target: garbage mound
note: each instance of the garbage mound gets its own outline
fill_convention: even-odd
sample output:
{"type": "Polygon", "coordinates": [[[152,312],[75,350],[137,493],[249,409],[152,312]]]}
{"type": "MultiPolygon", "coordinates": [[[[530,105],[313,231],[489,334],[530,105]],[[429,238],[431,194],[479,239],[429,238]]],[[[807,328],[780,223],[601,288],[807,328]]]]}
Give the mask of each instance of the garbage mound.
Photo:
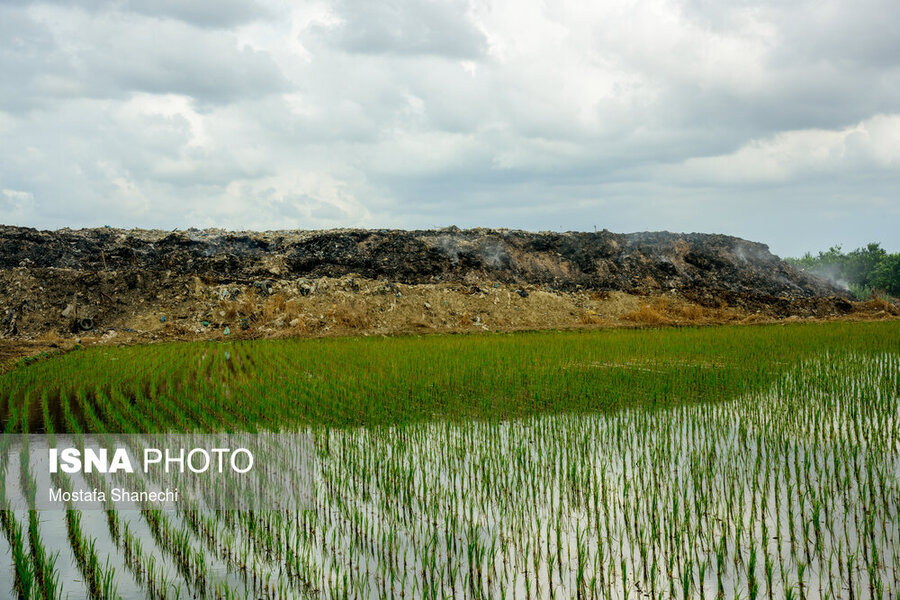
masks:
{"type": "Polygon", "coordinates": [[[341,277],[350,274],[408,284],[461,281],[476,279],[550,286],[559,290],[585,289],[653,292],[661,290],[700,288],[778,296],[813,297],[843,293],[822,279],[800,272],[770,253],[765,245],[729,236],[704,234],[580,232],[548,233],[486,229],[464,230],[453,228],[426,231],[364,230],[233,232],[213,230],[162,231],[105,229],[43,231],[14,227],[0,227],[0,268],[59,268],[89,271],[165,271],[202,276],[222,281],[243,281],[268,277],[291,278],[341,277]]]}
{"type": "MultiPolygon", "coordinates": [[[[532,232],[496,229],[274,231],[234,232],[213,229],[177,231],[104,228],[48,231],[0,225],[0,337],[23,340],[41,338],[116,342],[286,335],[374,334],[439,331],[496,330],[627,324],[703,324],[755,319],[847,315],[857,310],[843,291],[826,281],[797,270],[769,252],[765,245],[729,236],[691,233],[532,232]]],[[[892,305],[875,308],[883,312],[897,309],[892,305]]]]}

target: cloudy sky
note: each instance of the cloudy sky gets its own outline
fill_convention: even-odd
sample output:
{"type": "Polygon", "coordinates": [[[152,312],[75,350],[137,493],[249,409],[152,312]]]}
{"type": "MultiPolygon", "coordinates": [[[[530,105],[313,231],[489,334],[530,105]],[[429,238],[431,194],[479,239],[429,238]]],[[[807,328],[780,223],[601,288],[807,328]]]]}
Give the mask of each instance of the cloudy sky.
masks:
{"type": "Polygon", "coordinates": [[[2,2],[0,10],[0,223],[50,228],[106,225],[153,228],[221,227],[235,229],[486,226],[539,230],[686,231],[721,232],[765,242],[779,255],[794,255],[840,243],[849,249],[876,240],[892,251],[900,251],[900,11],[895,0],[683,0],[553,0],[350,0],[299,2],[224,0],[87,0],[55,3],[2,2]]]}

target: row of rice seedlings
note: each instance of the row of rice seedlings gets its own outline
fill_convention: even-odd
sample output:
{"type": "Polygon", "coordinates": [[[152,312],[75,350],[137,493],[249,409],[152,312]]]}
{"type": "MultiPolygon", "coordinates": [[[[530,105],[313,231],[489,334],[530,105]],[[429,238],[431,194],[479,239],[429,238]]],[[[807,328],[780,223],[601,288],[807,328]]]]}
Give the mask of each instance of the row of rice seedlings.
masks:
{"type": "Polygon", "coordinates": [[[157,543],[158,547],[163,548],[171,555],[179,571],[192,588],[203,591],[207,585],[206,556],[202,547],[196,550],[192,547],[190,530],[186,527],[176,530],[170,523],[163,512],[157,509],[144,508],[141,512],[157,543]]]}
{"type": "MultiPolygon", "coordinates": [[[[0,577],[5,582],[2,590],[12,595],[17,594],[16,584],[17,580],[17,571],[15,561],[15,554],[10,539],[15,537],[14,525],[9,521],[15,517],[9,509],[9,504],[6,493],[7,464],[13,440],[13,435],[0,435],[0,528],[3,532],[3,539],[7,541],[5,547],[9,552],[9,563],[5,562],[0,566],[1,572],[4,577],[0,577]]],[[[6,551],[2,553],[3,557],[7,555],[6,551]]]]}
{"type": "Polygon", "coordinates": [[[154,553],[145,553],[139,537],[133,533],[130,522],[126,521],[122,529],[122,543],[124,555],[128,566],[143,585],[148,597],[154,600],[167,600],[171,598],[180,598],[182,593],[182,583],[170,580],[164,567],[158,563],[154,553]]]}
{"type": "MultiPolygon", "coordinates": [[[[9,453],[12,442],[12,435],[6,435],[0,436],[0,442],[3,446],[0,456],[0,501],[0,524],[11,550],[15,576],[15,581],[11,583],[14,592],[20,599],[27,600],[38,596],[33,563],[25,547],[25,536],[7,497],[7,472],[9,453]]],[[[11,407],[7,430],[17,427],[19,420],[19,407],[11,407]]]]}
{"type": "MultiPolygon", "coordinates": [[[[67,502],[65,517],[67,534],[70,548],[79,570],[83,575],[85,584],[90,597],[104,600],[118,597],[118,587],[115,577],[115,569],[109,565],[108,557],[105,564],[101,564],[96,549],[97,539],[86,535],[82,527],[82,515],[80,511],[73,508],[71,502],[67,502]]],[[[70,408],[67,397],[63,394],[60,399],[63,413],[68,431],[75,433],[79,443],[83,438],[83,433],[70,408]]],[[[71,479],[64,473],[51,474],[52,481],[67,493],[73,489],[71,479]]],[[[45,424],[52,437],[53,433],[52,425],[47,418],[45,424]]],[[[27,466],[27,456],[23,454],[27,466]]],[[[81,394],[78,399],[84,399],[81,394]]]]}
{"type": "Polygon", "coordinates": [[[82,511],[69,509],[66,513],[66,522],[69,541],[79,568],[84,578],[91,597],[100,600],[104,600],[118,597],[115,569],[109,565],[109,558],[104,565],[100,562],[96,547],[96,538],[85,537],[82,527],[82,511]]]}
{"type": "MultiPolygon", "coordinates": [[[[20,485],[28,506],[28,535],[34,567],[35,577],[42,597],[48,600],[59,598],[61,594],[59,575],[56,569],[56,563],[59,557],[59,552],[48,554],[41,538],[39,523],[39,514],[36,508],[36,495],[37,487],[35,479],[31,472],[29,460],[30,455],[28,437],[24,435],[20,453],[20,485]]],[[[52,437],[54,433],[49,415],[49,405],[47,395],[45,391],[41,396],[41,412],[43,417],[44,431],[52,437]]],[[[27,421],[22,425],[27,427],[27,421]]]]}
{"type": "MultiPolygon", "coordinates": [[[[22,443],[19,454],[19,485],[28,507],[28,528],[27,532],[28,550],[24,545],[22,529],[8,500],[6,486],[8,460],[12,437],[4,435],[4,446],[2,454],[2,468],[0,468],[0,522],[12,550],[16,574],[16,590],[20,597],[54,599],[60,596],[59,576],[55,566],[59,553],[49,554],[45,549],[40,533],[38,514],[35,508],[36,485],[29,468],[29,449],[27,437],[21,437],[22,443]]],[[[30,394],[28,394],[21,413],[14,411],[10,423],[19,423],[19,414],[25,414],[28,409],[30,394]]],[[[22,420],[23,427],[27,427],[27,422],[22,420]]]]}
{"type": "Polygon", "coordinates": [[[38,596],[38,591],[34,569],[34,564],[29,555],[25,545],[25,537],[22,528],[8,502],[6,491],[7,461],[3,460],[0,476],[0,501],[3,505],[0,509],[0,524],[11,549],[15,575],[15,580],[12,585],[14,591],[21,600],[29,600],[38,596]]]}
{"type": "Polygon", "coordinates": [[[59,577],[56,567],[56,563],[59,557],[59,553],[48,553],[41,538],[39,522],[39,513],[36,509],[35,500],[36,484],[29,465],[29,455],[28,438],[24,436],[20,456],[20,480],[28,505],[28,537],[34,568],[35,579],[42,598],[49,600],[54,600],[60,597],[61,593],[59,577]]]}
{"type": "MultiPolygon", "coordinates": [[[[95,551],[97,538],[89,538],[82,531],[81,513],[70,507],[66,512],[66,523],[70,544],[77,564],[85,579],[89,594],[93,597],[114,597],[118,595],[117,584],[115,580],[115,568],[111,566],[108,556],[104,566],[100,567],[99,558],[95,551]]],[[[93,487],[105,491],[107,504],[104,508],[111,541],[116,547],[125,546],[126,542],[123,536],[121,522],[119,515],[112,505],[106,480],[93,473],[84,473],[85,480],[93,487]]],[[[75,418],[67,397],[64,393],[60,398],[67,430],[75,434],[78,443],[83,443],[84,435],[81,425],[75,418]]],[[[89,428],[99,428],[100,424],[91,406],[87,405],[86,395],[76,393],[76,407],[89,428]]],[[[63,473],[58,473],[53,476],[56,483],[64,490],[71,491],[72,487],[71,480],[63,473]]],[[[138,582],[142,582],[140,569],[135,569],[127,550],[124,557],[124,565],[131,570],[138,582]]],[[[157,587],[151,586],[148,591],[152,590],[151,597],[166,598],[165,594],[160,595],[157,587]]],[[[157,581],[151,578],[150,583],[157,581]]],[[[163,588],[169,588],[167,583],[163,588]]]]}
{"type": "Polygon", "coordinates": [[[0,597],[16,598],[17,594],[15,587],[16,578],[15,571],[15,567],[12,550],[4,534],[0,532],[0,597]]]}
{"type": "Polygon", "coordinates": [[[25,536],[19,523],[12,510],[4,508],[0,513],[0,523],[11,548],[15,571],[14,590],[20,599],[27,600],[39,597],[39,592],[34,571],[34,564],[25,547],[25,536]]]}

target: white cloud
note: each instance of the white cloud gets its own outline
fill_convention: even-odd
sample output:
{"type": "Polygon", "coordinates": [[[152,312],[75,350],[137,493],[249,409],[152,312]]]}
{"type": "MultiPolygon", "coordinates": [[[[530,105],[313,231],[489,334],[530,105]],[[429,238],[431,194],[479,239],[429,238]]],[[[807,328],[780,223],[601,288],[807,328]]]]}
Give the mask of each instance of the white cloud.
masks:
{"type": "Polygon", "coordinates": [[[30,205],[34,199],[32,193],[20,190],[6,189],[0,189],[0,214],[4,215],[4,220],[11,224],[23,223],[29,212],[30,205]]]}
{"type": "Polygon", "coordinates": [[[376,2],[365,0],[336,0],[333,5],[335,14],[339,20],[327,33],[329,40],[349,52],[365,54],[382,54],[404,56],[431,55],[461,59],[480,57],[484,51],[484,37],[474,25],[470,17],[466,0],[383,0],[376,2]]]}
{"type": "MultiPolygon", "coordinates": [[[[282,173],[276,176],[253,180],[232,182],[215,204],[218,212],[223,214],[230,223],[241,223],[241,228],[258,229],[306,229],[363,226],[372,219],[372,213],[355,196],[345,183],[328,176],[315,173],[297,171],[282,173]]],[[[209,214],[194,214],[197,221],[209,225],[215,225],[217,218],[211,219],[209,214]]]]}
{"type": "Polygon", "coordinates": [[[879,115],[850,127],[837,130],[812,129],[788,131],[760,140],[754,140],[732,153],[718,156],[690,158],[680,165],[665,169],[669,174],[691,182],[730,185],[748,183],[785,183],[800,177],[833,177],[842,172],[870,169],[895,169],[900,166],[900,114],[879,115]]]}

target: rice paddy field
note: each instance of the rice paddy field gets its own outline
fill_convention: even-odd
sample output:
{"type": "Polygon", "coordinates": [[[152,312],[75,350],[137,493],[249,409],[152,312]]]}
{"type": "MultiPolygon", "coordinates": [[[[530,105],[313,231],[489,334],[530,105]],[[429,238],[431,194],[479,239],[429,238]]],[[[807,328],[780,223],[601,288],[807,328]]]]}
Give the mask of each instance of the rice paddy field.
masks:
{"type": "Polygon", "coordinates": [[[900,321],[381,338],[308,339],[87,348],[18,368],[0,377],[0,526],[0,598],[742,598],[899,598],[900,579],[900,321]],[[296,433],[309,442],[310,453],[303,470],[283,463],[282,475],[304,479],[311,491],[309,501],[280,510],[228,511],[189,505],[177,509],[35,510],[35,492],[40,476],[16,434],[160,434],[190,432],[296,433]],[[12,508],[13,493],[29,498],[29,508],[12,508]]]}

